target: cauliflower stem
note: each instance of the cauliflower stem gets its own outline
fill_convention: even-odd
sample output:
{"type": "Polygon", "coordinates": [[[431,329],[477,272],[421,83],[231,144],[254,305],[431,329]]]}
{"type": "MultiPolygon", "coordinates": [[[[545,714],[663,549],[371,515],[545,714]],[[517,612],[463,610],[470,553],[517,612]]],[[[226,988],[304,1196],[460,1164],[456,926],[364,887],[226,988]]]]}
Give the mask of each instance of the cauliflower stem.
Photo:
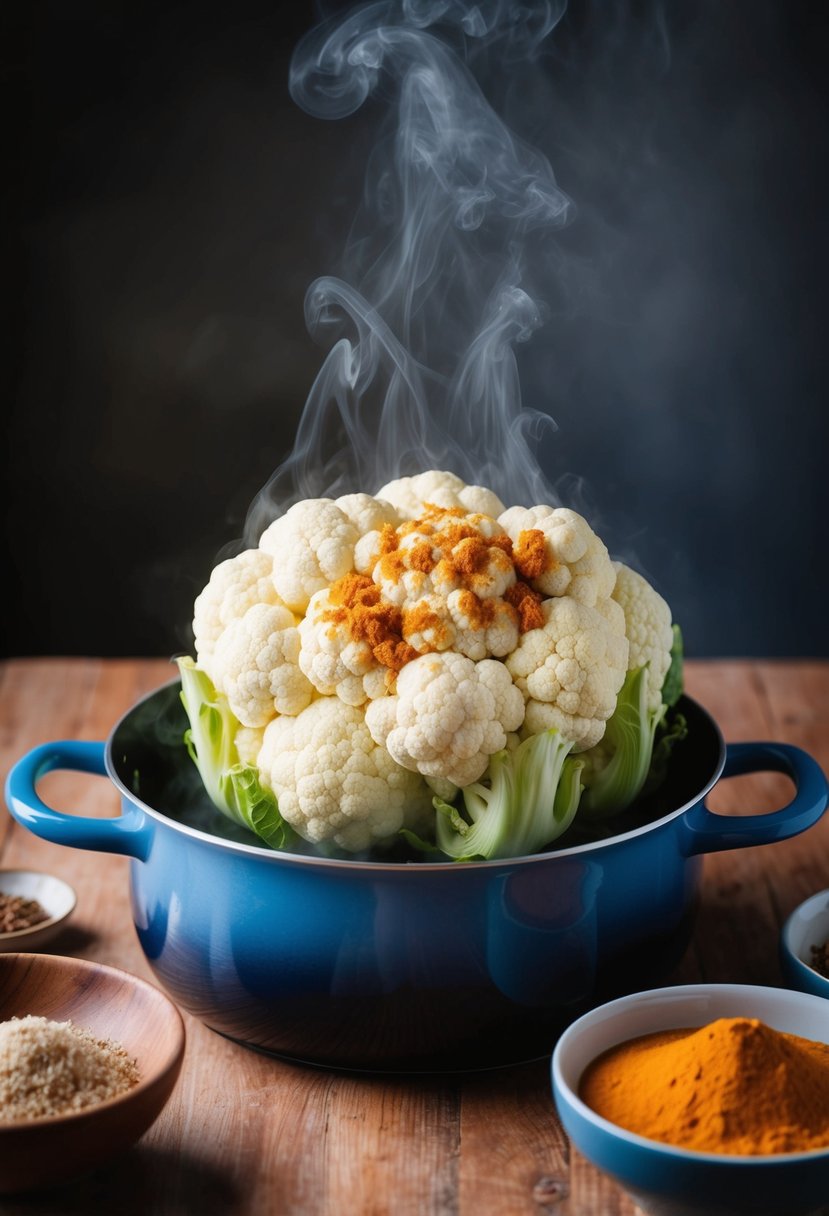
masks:
{"type": "Polygon", "coordinates": [[[650,769],[656,731],[665,716],[667,706],[662,703],[656,711],[647,707],[647,670],[643,667],[628,673],[619,695],[616,708],[607,725],[605,736],[593,755],[585,753],[586,767],[584,776],[585,790],[581,805],[581,813],[584,818],[598,819],[617,814],[629,807],[642,790],[650,769]]]}
{"type": "Polygon", "coordinates": [[[181,678],[181,697],[190,725],[184,736],[186,747],[201,776],[205,789],[216,808],[229,818],[249,828],[272,848],[281,848],[293,841],[294,834],[282,818],[276,799],[261,783],[257,769],[240,763],[235,740],[240,724],[231,710],[226,697],[217,692],[211,680],[188,656],[177,660],[181,678]]]}
{"type": "Polygon", "coordinates": [[[663,702],[669,708],[674,706],[683,692],[684,686],[683,664],[684,660],[684,646],[681,628],[677,623],[672,625],[673,639],[670,654],[670,665],[666,675],[661,694],[663,702]]]}
{"type": "Polygon", "coordinates": [[[567,830],[577,811],[582,788],[580,777],[585,761],[568,757],[572,746],[554,727],[527,739],[512,751],[503,750],[492,756],[488,770],[489,785],[477,782],[462,790],[467,819],[455,807],[438,797],[432,799],[437,814],[436,839],[439,850],[457,861],[518,857],[538,852],[567,830]]]}

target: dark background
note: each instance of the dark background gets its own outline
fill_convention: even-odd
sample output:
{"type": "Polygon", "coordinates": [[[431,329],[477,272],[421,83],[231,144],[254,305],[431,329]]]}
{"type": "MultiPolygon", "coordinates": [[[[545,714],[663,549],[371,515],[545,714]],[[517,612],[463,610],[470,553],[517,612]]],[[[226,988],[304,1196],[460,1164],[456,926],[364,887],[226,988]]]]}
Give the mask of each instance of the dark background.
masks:
{"type": "MultiPolygon", "coordinates": [[[[295,107],[286,91],[289,52],[315,18],[310,4],[53,2],[20,7],[4,16],[3,83],[13,124],[6,220],[8,371],[6,442],[5,654],[165,654],[187,647],[191,602],[223,547],[240,535],[247,505],[290,448],[299,413],[322,356],[303,328],[303,295],[311,279],[337,270],[378,119],[376,108],[337,124],[311,119],[295,107]]],[[[549,322],[520,353],[525,403],[553,415],[560,429],[543,450],[544,469],[571,503],[588,513],[612,551],[644,569],[670,601],[694,655],[827,655],[827,582],[823,483],[826,452],[827,38],[820,5],[677,2],[660,11],[648,6],[572,3],[539,70],[492,89],[513,128],[551,157],[559,183],[577,203],[577,221],[560,235],[563,280],[549,322]]]]}

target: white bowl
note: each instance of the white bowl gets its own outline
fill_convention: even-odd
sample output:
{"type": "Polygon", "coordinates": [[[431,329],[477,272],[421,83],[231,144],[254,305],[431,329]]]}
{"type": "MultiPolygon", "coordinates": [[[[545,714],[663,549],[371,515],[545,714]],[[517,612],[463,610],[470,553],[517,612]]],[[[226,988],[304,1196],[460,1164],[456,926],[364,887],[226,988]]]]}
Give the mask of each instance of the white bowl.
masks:
{"type": "Polygon", "coordinates": [[[829,999],[829,979],[819,974],[811,965],[811,948],[829,941],[829,888],[810,897],[795,909],[784,925],[781,937],[781,967],[788,982],[800,990],[829,999]]]}
{"type": "Polygon", "coordinates": [[[61,930],[76,905],[76,896],[72,887],[57,877],[41,872],[8,869],[0,871],[0,892],[38,901],[49,918],[30,927],[12,932],[0,933],[0,952],[32,951],[42,947],[54,938],[61,930]]]}
{"type": "Polygon", "coordinates": [[[555,1101],[566,1132],[586,1158],[615,1178],[646,1212],[662,1216],[805,1216],[829,1202],[829,1147],[808,1152],[752,1156],[697,1152],[654,1141],[628,1131],[602,1118],[577,1096],[584,1069],[605,1050],[639,1036],[670,1029],[702,1026],[721,1017],[755,1017],[778,1030],[829,1044],[829,1019],[825,1002],[817,997],[788,989],[712,984],[666,988],[634,994],[601,1006],[578,1019],[564,1032],[555,1049],[552,1064],[555,1101]]]}

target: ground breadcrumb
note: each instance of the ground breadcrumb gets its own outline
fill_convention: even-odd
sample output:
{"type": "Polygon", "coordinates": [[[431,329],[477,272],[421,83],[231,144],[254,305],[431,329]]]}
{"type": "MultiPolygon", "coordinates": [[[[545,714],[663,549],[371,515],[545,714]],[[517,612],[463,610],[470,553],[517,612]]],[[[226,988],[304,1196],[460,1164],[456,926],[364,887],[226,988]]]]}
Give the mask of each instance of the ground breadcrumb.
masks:
{"type": "Polygon", "coordinates": [[[137,1064],[119,1043],[96,1039],[92,1033],[76,1026],[71,1021],[59,1022],[36,1016],[25,1016],[0,1023],[0,1121],[27,1120],[77,1111],[123,1094],[140,1080],[137,1064]]]}

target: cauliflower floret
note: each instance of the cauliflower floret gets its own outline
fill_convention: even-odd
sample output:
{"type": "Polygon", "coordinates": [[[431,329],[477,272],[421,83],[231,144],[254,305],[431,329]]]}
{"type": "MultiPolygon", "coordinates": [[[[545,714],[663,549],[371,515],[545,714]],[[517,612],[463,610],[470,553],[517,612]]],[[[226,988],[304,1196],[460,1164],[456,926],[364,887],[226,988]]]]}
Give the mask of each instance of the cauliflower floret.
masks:
{"type": "Polygon", "coordinates": [[[620,563],[615,563],[616,583],[611,597],[623,608],[629,645],[628,671],[647,665],[646,679],[648,709],[657,710],[662,702],[662,688],[670,665],[673,640],[672,617],[669,605],[639,573],[620,563]]]}
{"type": "Polygon", "coordinates": [[[530,585],[547,596],[568,596],[591,607],[600,599],[610,597],[615,581],[615,571],[605,545],[582,516],[570,509],[538,505],[530,508],[512,507],[499,516],[498,521],[513,541],[515,563],[530,585]],[[537,543],[539,532],[544,537],[544,544],[537,543]]]}
{"type": "Polygon", "coordinates": [[[377,492],[377,497],[392,503],[403,519],[415,519],[422,515],[427,504],[448,508],[461,508],[465,511],[489,515],[495,518],[504,511],[504,505],[493,492],[482,486],[469,486],[458,476],[448,471],[430,470],[413,476],[401,478],[388,483],[377,492]]]}
{"type": "Polygon", "coordinates": [[[461,512],[460,508],[426,508],[423,516],[393,530],[371,533],[361,539],[355,550],[355,564],[379,588],[384,602],[402,610],[402,639],[418,653],[452,649],[476,661],[492,655],[501,657],[513,649],[518,639],[519,617],[515,607],[504,598],[517,581],[511,554],[511,542],[492,516],[461,512]]]}
{"type": "Polygon", "coordinates": [[[627,670],[628,650],[623,610],[612,600],[601,601],[595,608],[568,597],[544,600],[541,607],[545,625],[524,634],[515,650],[506,658],[506,667],[527,699],[525,729],[533,735],[553,726],[573,742],[576,753],[592,747],[603,737],[607,720],[612,714],[627,670]]]}
{"type": "Polygon", "coordinates": [[[193,625],[198,662],[215,683],[213,656],[217,641],[230,622],[243,616],[249,608],[258,603],[279,605],[281,602],[273,582],[273,561],[270,555],[258,549],[250,549],[220,563],[213,569],[208,583],[195,601],[193,625]]]}
{"type": "Polygon", "coordinates": [[[360,534],[349,516],[331,500],[323,498],[303,500],[295,504],[288,512],[271,523],[260,539],[260,548],[274,558],[273,573],[274,585],[283,602],[296,613],[304,613],[312,595],[352,570],[354,549],[360,534]]]}
{"type": "Polygon", "coordinates": [[[254,604],[241,618],[231,621],[218,640],[213,658],[214,682],[218,690],[225,693],[232,710],[244,727],[263,727],[276,713],[292,715],[300,713],[312,699],[313,688],[298,666],[300,639],[293,614],[282,605],[254,604]]]}
{"type": "Polygon", "coordinates": [[[510,604],[496,596],[480,599],[468,590],[455,590],[449,596],[445,604],[455,628],[453,648],[470,659],[477,661],[490,656],[502,657],[513,651],[519,640],[519,623],[516,611],[510,604]]]}
{"type": "Polygon", "coordinates": [[[360,537],[370,532],[378,531],[385,525],[397,526],[400,521],[400,516],[396,509],[390,502],[362,493],[356,493],[338,497],[334,503],[349,519],[357,530],[360,537]]]}
{"type": "Polygon", "coordinates": [[[298,626],[300,639],[299,666],[316,689],[324,695],[335,695],[349,705],[360,705],[370,698],[382,697],[388,690],[387,677],[390,671],[375,658],[374,649],[368,637],[354,637],[352,631],[352,615],[344,604],[333,602],[330,587],[317,593],[312,597],[305,617],[298,626]]]}
{"type": "Polygon", "coordinates": [[[283,818],[306,840],[317,843],[329,840],[354,853],[395,836],[402,827],[425,833],[432,818],[431,792],[421,777],[396,764],[385,748],[378,746],[369,733],[362,710],[331,696],[317,699],[295,718],[275,718],[266,729],[258,760],[262,780],[275,793],[283,818]]]}
{"type": "Polygon", "coordinates": [[[265,727],[249,727],[241,726],[235,731],[234,742],[239,759],[244,766],[253,767],[257,766],[258,755],[262,745],[265,727]]]}
{"type": "Polygon", "coordinates": [[[490,756],[506,745],[508,732],[519,729],[524,715],[523,699],[502,662],[490,659],[476,663],[454,651],[422,656],[405,665],[398,678],[396,695],[372,701],[366,711],[366,722],[374,740],[385,747],[398,763],[429,778],[441,778],[461,787],[476,781],[486,769],[490,756]]]}
{"type": "Polygon", "coordinates": [[[396,546],[376,558],[371,578],[380,586],[384,599],[403,608],[411,607],[423,597],[433,594],[445,598],[454,590],[464,587],[480,597],[502,596],[517,579],[510,555],[499,542],[499,537],[509,547],[505,533],[491,517],[473,514],[458,517],[440,511],[397,529],[396,546]]]}

